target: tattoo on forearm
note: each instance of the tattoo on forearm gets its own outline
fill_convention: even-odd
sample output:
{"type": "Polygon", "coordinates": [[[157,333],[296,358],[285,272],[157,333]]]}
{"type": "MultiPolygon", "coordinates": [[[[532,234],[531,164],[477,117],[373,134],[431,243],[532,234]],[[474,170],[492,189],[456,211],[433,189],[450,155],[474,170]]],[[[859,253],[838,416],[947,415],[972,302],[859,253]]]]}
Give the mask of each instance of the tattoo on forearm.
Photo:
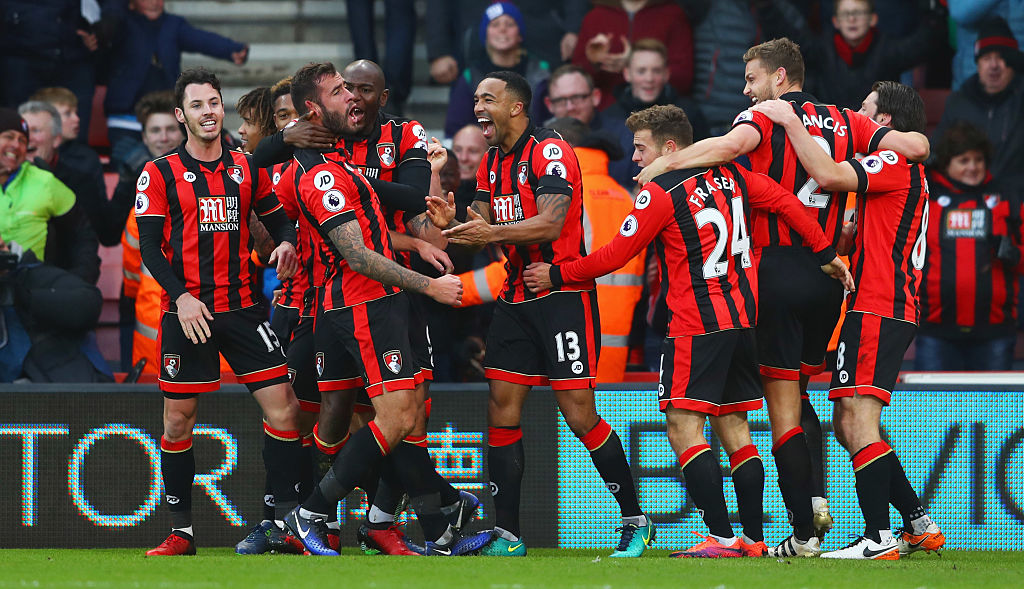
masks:
{"type": "Polygon", "coordinates": [[[433,224],[425,212],[417,215],[409,220],[406,224],[407,233],[412,236],[422,239],[427,239],[424,237],[433,226],[433,224]]]}
{"type": "Polygon", "coordinates": [[[249,229],[252,237],[255,250],[262,262],[269,259],[275,248],[274,240],[267,229],[259,219],[255,212],[250,212],[249,229]]]}
{"type": "Polygon", "coordinates": [[[560,224],[564,223],[569,208],[571,203],[571,196],[563,194],[541,194],[536,197],[538,213],[548,213],[560,224]]]}
{"type": "Polygon", "coordinates": [[[335,247],[353,270],[382,283],[421,293],[429,287],[430,279],[418,273],[403,267],[392,260],[366,247],[357,221],[349,221],[329,231],[328,236],[335,247]]]}
{"type": "Polygon", "coordinates": [[[470,205],[473,210],[489,223],[492,223],[490,204],[484,201],[474,200],[470,205]]]}

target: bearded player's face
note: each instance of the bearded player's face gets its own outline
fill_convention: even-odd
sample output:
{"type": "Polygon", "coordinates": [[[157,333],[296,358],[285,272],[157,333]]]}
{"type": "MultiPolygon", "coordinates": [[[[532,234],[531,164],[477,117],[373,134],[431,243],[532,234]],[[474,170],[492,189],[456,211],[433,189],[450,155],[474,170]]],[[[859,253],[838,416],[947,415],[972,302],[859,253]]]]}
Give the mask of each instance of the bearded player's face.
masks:
{"type": "Polygon", "coordinates": [[[318,82],[319,94],[319,104],[323,124],[331,133],[339,136],[352,134],[355,130],[357,121],[353,115],[353,95],[345,86],[345,81],[340,73],[336,73],[332,76],[325,76],[318,82]]]}
{"type": "Polygon", "coordinates": [[[768,72],[760,59],[754,59],[746,63],[744,78],[745,76],[745,85],[743,94],[749,97],[754,104],[776,98],[773,94],[774,88],[773,82],[775,77],[774,72],[768,72]]]}

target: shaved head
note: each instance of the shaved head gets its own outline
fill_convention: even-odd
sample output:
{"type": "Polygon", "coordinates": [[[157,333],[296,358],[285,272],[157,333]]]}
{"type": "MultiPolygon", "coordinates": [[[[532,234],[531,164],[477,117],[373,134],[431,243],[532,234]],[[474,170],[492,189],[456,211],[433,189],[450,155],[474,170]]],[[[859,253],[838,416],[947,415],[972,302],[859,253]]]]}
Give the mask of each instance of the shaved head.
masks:
{"type": "Polygon", "coordinates": [[[356,78],[365,83],[371,83],[378,92],[383,91],[386,85],[386,79],[382,68],[376,63],[370,60],[362,59],[348,64],[345,68],[342,74],[347,81],[356,78]]]}
{"type": "Polygon", "coordinates": [[[388,100],[389,92],[386,87],[386,80],[383,72],[379,65],[369,60],[357,60],[346,66],[342,74],[345,80],[345,86],[354,96],[354,105],[353,114],[355,121],[355,134],[359,136],[370,134],[377,123],[379,113],[384,107],[388,100]]]}

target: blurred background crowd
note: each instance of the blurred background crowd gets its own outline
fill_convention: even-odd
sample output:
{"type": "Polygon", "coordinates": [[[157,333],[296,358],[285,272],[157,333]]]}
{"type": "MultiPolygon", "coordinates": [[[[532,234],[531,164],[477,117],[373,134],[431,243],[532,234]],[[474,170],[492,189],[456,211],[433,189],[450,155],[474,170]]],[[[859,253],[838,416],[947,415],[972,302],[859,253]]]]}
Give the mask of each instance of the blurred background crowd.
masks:
{"type": "MultiPolygon", "coordinates": [[[[447,186],[461,203],[473,199],[476,169],[487,148],[472,111],[473,88],[488,71],[506,69],[521,73],[533,86],[532,121],[553,124],[577,150],[584,178],[590,251],[610,240],[636,193],[633,136],[624,125],[629,114],[655,104],[678,104],[694,124],[695,140],[724,133],[750,101],[743,93],[744,50],[768,39],[787,36],[800,44],[807,67],[807,90],[822,102],[857,109],[875,80],[899,80],[916,87],[926,102],[932,150],[929,181],[931,191],[921,326],[904,366],[924,370],[1008,370],[1022,366],[1018,353],[1022,231],[1019,175],[1024,171],[1024,79],[1015,76],[1024,66],[1018,41],[1024,34],[1024,0],[516,0],[306,0],[300,1],[0,0],[0,253],[0,382],[102,382],[157,370],[154,354],[160,291],[141,263],[131,211],[138,174],[146,161],[174,149],[183,139],[170,90],[183,65],[206,65],[222,77],[232,133],[225,139],[248,151],[290,119],[259,120],[256,101],[283,99],[270,88],[307,61],[331,60],[340,68],[356,58],[381,63],[389,88],[383,111],[416,119],[450,148],[447,186]]],[[[661,341],[665,320],[657,308],[658,280],[649,259],[639,259],[600,286],[603,340],[600,381],[619,382],[633,372],[657,371],[657,357],[645,351],[645,341],[661,341]]],[[[490,248],[476,255],[452,255],[467,290],[464,309],[432,308],[436,381],[483,381],[482,359],[490,306],[503,278],[501,251],[490,248]]],[[[266,291],[270,297],[275,278],[268,272],[266,291]]]]}

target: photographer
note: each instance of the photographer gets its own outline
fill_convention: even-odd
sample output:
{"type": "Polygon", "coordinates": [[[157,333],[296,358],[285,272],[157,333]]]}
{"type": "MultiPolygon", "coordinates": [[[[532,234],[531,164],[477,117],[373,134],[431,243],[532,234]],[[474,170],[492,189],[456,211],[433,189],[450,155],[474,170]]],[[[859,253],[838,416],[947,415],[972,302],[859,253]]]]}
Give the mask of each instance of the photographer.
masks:
{"type": "Polygon", "coordinates": [[[0,383],[24,379],[33,382],[112,382],[112,377],[97,347],[93,330],[98,322],[102,305],[102,294],[98,289],[65,270],[41,263],[32,251],[23,250],[17,243],[7,244],[0,238],[0,383]]]}

